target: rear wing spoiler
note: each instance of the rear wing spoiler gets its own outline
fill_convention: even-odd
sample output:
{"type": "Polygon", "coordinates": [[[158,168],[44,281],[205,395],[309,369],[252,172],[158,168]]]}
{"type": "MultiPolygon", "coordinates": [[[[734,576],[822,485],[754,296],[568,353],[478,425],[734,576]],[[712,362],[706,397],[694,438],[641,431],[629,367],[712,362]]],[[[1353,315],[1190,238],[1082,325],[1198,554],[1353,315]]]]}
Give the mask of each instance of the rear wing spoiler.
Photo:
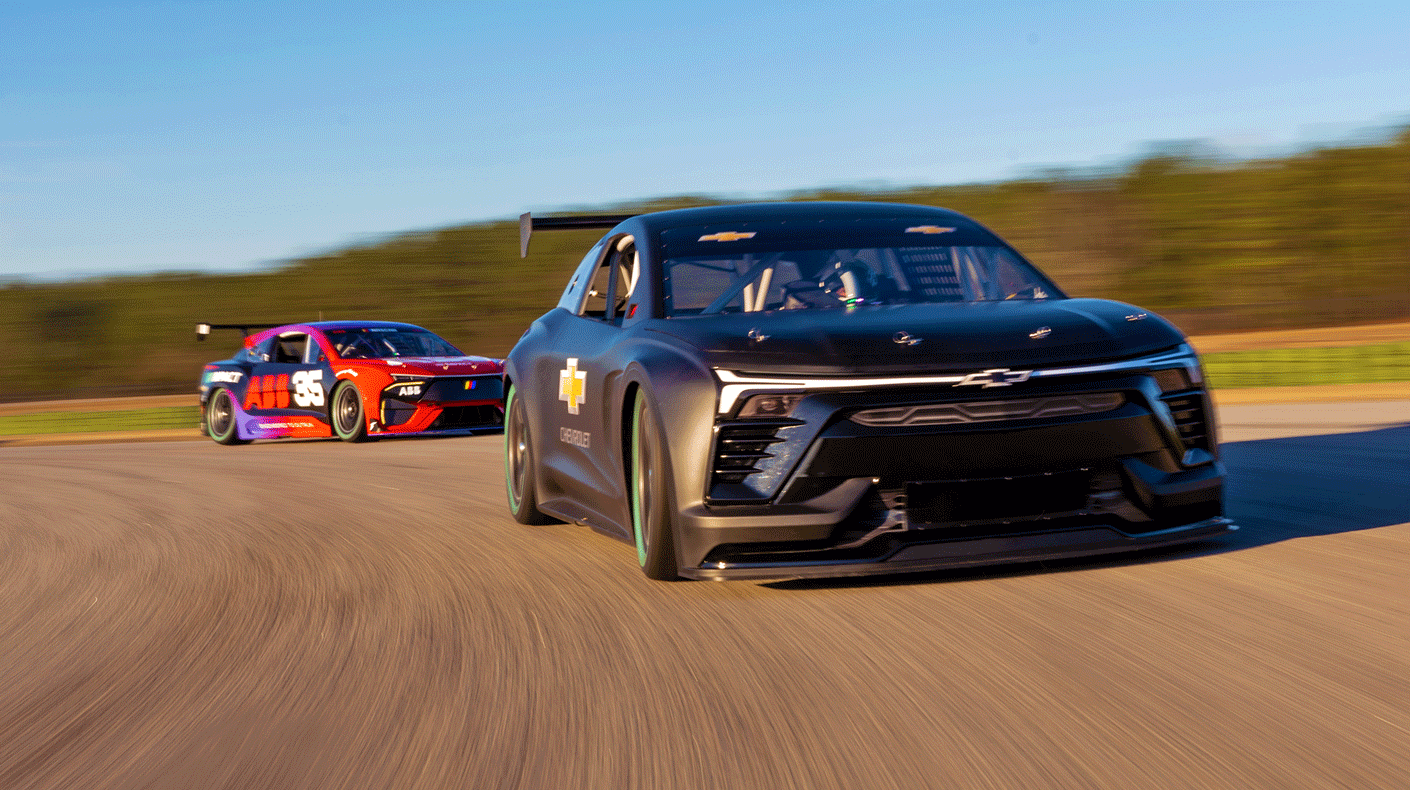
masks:
{"type": "Polygon", "coordinates": [[[527,257],[530,238],[534,229],[553,230],[590,229],[609,229],[626,220],[639,215],[635,214],[615,215],[582,215],[533,218],[530,212],[526,212],[520,216],[520,236],[521,258],[527,257]]]}
{"type": "Polygon", "coordinates": [[[196,341],[204,341],[213,330],[239,329],[242,333],[242,337],[248,337],[251,330],[261,330],[283,325],[281,324],[222,324],[198,323],[196,329],[196,341]]]}

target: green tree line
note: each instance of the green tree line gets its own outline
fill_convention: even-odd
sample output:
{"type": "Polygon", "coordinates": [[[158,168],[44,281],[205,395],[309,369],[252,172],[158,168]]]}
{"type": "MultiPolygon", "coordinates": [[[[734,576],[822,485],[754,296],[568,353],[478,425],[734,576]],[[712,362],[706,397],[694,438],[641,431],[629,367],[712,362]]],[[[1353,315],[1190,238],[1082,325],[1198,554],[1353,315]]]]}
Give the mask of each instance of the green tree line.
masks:
{"type": "MultiPolygon", "coordinates": [[[[787,194],[784,199],[885,200],[943,206],[971,215],[1005,237],[1073,294],[1121,299],[1161,313],[1191,332],[1344,324],[1410,317],[1410,138],[1409,126],[1377,142],[1322,148],[1280,158],[1227,162],[1195,144],[1167,147],[1125,167],[1104,172],[1065,172],[990,184],[869,190],[830,189],[787,194]]],[[[151,274],[43,284],[12,282],[0,289],[0,328],[8,342],[0,364],[0,400],[193,391],[203,363],[234,351],[239,337],[218,335],[202,345],[194,341],[195,323],[279,322],[350,318],[400,320],[427,326],[471,353],[502,357],[532,320],[554,304],[567,276],[597,232],[537,234],[530,258],[519,259],[517,220],[422,231],[289,262],[276,269],[249,274],[151,274]]],[[[652,210],[720,202],[706,197],[679,197],[601,210],[652,210]]]]}

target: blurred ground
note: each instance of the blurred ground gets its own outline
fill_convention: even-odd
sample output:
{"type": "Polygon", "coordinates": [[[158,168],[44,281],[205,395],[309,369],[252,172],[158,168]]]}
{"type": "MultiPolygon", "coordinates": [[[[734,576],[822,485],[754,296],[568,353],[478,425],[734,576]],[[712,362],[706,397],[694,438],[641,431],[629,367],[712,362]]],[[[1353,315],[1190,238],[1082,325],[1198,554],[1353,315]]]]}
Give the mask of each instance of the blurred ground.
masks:
{"type": "Polygon", "coordinates": [[[7,790],[447,790],[463,788],[808,788],[1067,788],[1127,790],[1340,788],[1404,790],[1410,782],[1410,594],[1404,575],[1410,548],[1410,401],[1334,405],[1232,406],[1221,411],[1230,513],[1243,528],[1219,542],[1128,556],[891,578],[773,583],[652,583],[641,576],[632,547],[574,525],[520,526],[505,514],[500,436],[350,444],[316,441],[224,447],[203,441],[0,449],[0,788],[7,790]]]}

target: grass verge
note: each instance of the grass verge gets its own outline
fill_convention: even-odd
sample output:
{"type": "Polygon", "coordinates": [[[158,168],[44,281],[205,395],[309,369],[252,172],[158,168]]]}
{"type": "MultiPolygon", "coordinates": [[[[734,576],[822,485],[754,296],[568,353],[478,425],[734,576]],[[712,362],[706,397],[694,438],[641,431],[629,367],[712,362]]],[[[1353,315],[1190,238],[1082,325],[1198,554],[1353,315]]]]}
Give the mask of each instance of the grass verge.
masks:
{"type": "Polygon", "coordinates": [[[20,436],[55,433],[86,433],[141,430],[158,430],[178,428],[197,428],[200,420],[199,406],[183,407],[163,407],[115,411],[58,411],[0,416],[0,436],[20,436]]]}
{"type": "Polygon", "coordinates": [[[1410,381],[1410,341],[1353,346],[1263,349],[1207,354],[1202,357],[1207,378],[1212,389],[1353,384],[1410,381]]]}

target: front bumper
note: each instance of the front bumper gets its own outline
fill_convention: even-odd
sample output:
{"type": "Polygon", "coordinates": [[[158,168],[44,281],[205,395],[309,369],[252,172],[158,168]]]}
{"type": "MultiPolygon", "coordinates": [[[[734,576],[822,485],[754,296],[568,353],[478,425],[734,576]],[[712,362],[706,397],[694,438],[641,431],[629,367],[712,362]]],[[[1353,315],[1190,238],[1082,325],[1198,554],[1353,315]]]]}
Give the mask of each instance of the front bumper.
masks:
{"type": "Polygon", "coordinates": [[[736,432],[730,452],[746,447],[755,472],[744,475],[717,460],[712,497],[679,513],[677,543],[682,575],[696,579],[777,578],[864,575],[1084,556],[1170,545],[1213,537],[1236,529],[1223,513],[1224,467],[1217,460],[1208,397],[1200,390],[1161,391],[1148,376],[1126,376],[1030,389],[1020,400],[974,402],[924,393],[882,397],[869,393],[815,395],[807,404],[816,412],[776,423],[766,444],[736,432]],[[879,424],[874,418],[913,413],[927,416],[901,425],[879,424]]]}
{"type": "Polygon", "coordinates": [[[448,435],[502,430],[503,423],[502,378],[498,375],[414,377],[406,374],[397,374],[391,384],[382,389],[379,400],[379,409],[370,433],[393,435],[448,435]]]}

